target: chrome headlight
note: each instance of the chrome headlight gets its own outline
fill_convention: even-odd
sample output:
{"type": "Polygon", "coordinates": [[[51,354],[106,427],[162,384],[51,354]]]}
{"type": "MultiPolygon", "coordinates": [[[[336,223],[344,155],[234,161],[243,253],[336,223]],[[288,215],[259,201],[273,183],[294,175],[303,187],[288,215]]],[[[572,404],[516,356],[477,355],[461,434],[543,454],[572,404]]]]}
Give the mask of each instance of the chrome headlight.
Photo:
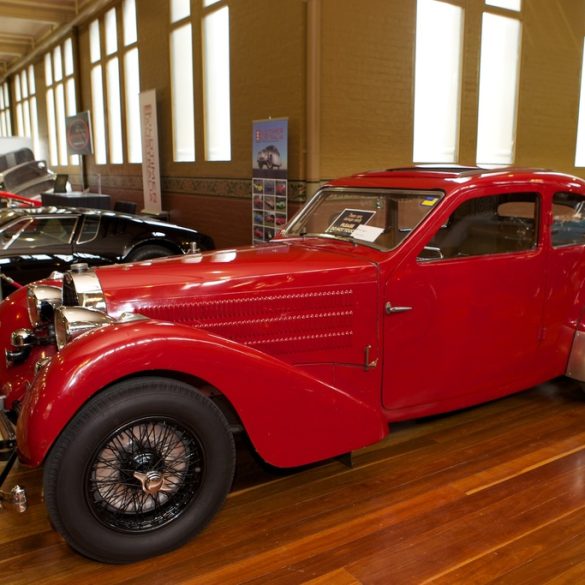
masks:
{"type": "Polygon", "coordinates": [[[76,306],[95,309],[102,311],[106,310],[105,298],[98,278],[94,271],[89,269],[87,264],[78,264],[72,266],[72,270],[64,275],[63,284],[63,304],[72,307],[76,306]]]}
{"type": "Polygon", "coordinates": [[[106,314],[98,310],[80,307],[71,307],[61,306],[55,312],[55,333],[57,346],[59,350],[63,349],[70,341],[87,331],[104,326],[113,322],[114,320],[106,314]]]}
{"type": "Polygon", "coordinates": [[[38,327],[44,324],[50,323],[53,319],[54,314],[54,310],[62,304],[62,292],[60,287],[45,285],[30,285],[27,291],[27,305],[30,322],[34,327],[38,327]]]}

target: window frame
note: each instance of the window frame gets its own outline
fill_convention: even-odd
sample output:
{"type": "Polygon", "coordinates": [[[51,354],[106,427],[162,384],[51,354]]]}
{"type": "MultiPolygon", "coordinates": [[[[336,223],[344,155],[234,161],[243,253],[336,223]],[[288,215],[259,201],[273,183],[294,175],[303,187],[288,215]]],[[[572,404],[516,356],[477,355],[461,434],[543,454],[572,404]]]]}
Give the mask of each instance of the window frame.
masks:
{"type": "MultiPolygon", "coordinates": [[[[137,54],[137,66],[138,91],[133,104],[137,104],[140,91],[140,37],[137,20],[136,2],[133,3],[133,12],[128,9],[131,0],[123,0],[88,22],[89,42],[89,59],[93,133],[94,137],[94,154],[96,166],[109,166],[137,165],[142,163],[142,144],[141,133],[138,147],[132,142],[135,136],[129,130],[129,124],[136,125],[135,114],[129,115],[131,101],[129,96],[128,79],[132,76],[127,73],[127,55],[133,51],[137,54]],[[107,35],[107,25],[115,24],[115,39],[107,35]],[[117,83],[110,85],[110,75],[115,76],[117,83]],[[134,22],[128,22],[129,16],[133,16],[134,22]],[[130,36],[128,28],[132,29],[130,36]],[[115,152],[116,158],[112,160],[115,152]]],[[[140,131],[139,119],[137,127],[140,131]]]]}
{"type": "MultiPolygon", "coordinates": [[[[582,222],[585,227],[585,194],[566,191],[556,191],[551,198],[551,218],[549,230],[550,241],[552,249],[562,249],[570,247],[585,246],[585,238],[580,242],[570,242],[558,244],[554,244],[554,236],[553,229],[555,226],[555,215],[554,211],[555,199],[558,195],[565,195],[578,197],[582,200],[584,216],[582,222]]],[[[585,235],[585,229],[584,230],[585,235]]]]}
{"type": "Polygon", "coordinates": [[[40,143],[38,121],[38,111],[36,73],[34,64],[30,64],[22,69],[14,75],[13,79],[14,87],[14,105],[16,113],[16,131],[18,136],[25,136],[32,140],[33,150],[35,157],[40,158],[40,143]]]}
{"type": "MultiPolygon", "coordinates": [[[[476,127],[477,133],[475,158],[477,165],[485,167],[495,167],[505,165],[513,165],[516,158],[517,136],[517,130],[520,90],[520,79],[522,71],[523,38],[524,34],[522,18],[522,4],[519,10],[494,6],[489,4],[486,0],[483,7],[481,25],[480,50],[478,66],[477,123],[476,127]],[[511,127],[502,130],[509,130],[510,136],[510,149],[503,153],[494,151],[487,153],[494,144],[490,144],[490,133],[485,130],[494,127],[494,115],[489,108],[499,100],[486,99],[485,91],[500,84],[490,83],[483,70],[487,63],[483,62],[484,56],[488,62],[493,55],[489,48],[485,39],[486,22],[503,24],[503,20],[517,23],[518,27],[517,50],[517,60],[515,64],[512,103],[508,103],[512,116],[511,127]],[[492,160],[483,160],[484,157],[492,160]],[[483,118],[481,112],[485,112],[483,118]]],[[[502,67],[493,69],[501,73],[502,67]]]]}
{"type": "MultiPolygon", "coordinates": [[[[542,193],[532,190],[515,190],[498,193],[490,192],[465,199],[458,204],[451,212],[446,220],[432,235],[426,242],[424,246],[419,252],[416,259],[418,263],[423,264],[439,262],[445,262],[498,257],[521,254],[528,254],[536,252],[541,245],[542,235],[541,231],[543,202],[542,193]],[[470,254],[443,256],[441,246],[435,241],[441,230],[450,226],[453,216],[465,205],[482,200],[499,197],[529,196],[534,195],[534,233],[531,247],[517,250],[491,251],[470,254]],[[431,257],[420,257],[424,250],[436,250],[436,254],[431,257]]],[[[493,208],[496,214],[500,206],[512,202],[502,201],[493,208]]],[[[463,240],[459,243],[460,247],[467,240],[463,240]]]]}
{"type": "Polygon", "coordinates": [[[8,80],[6,80],[0,84],[0,137],[10,137],[13,135],[12,122],[12,113],[10,89],[8,80]]]}
{"type": "MultiPolygon", "coordinates": [[[[176,5],[180,10],[175,16],[173,10],[174,2],[169,2],[169,85],[171,89],[171,144],[173,164],[193,163],[212,164],[233,162],[233,156],[231,85],[232,69],[230,24],[231,0],[199,0],[192,2],[188,10],[188,2],[177,0],[176,5]],[[216,156],[217,149],[213,148],[212,137],[219,134],[208,127],[214,118],[209,114],[215,106],[210,104],[212,86],[216,86],[216,80],[208,84],[206,75],[210,70],[209,63],[206,57],[206,47],[214,43],[206,43],[206,18],[214,16],[226,10],[228,26],[227,51],[227,82],[224,78],[219,84],[226,82],[229,89],[229,101],[228,105],[229,117],[228,127],[229,141],[227,145],[222,145],[221,154],[216,156]],[[173,73],[178,69],[173,60],[173,35],[186,26],[190,27],[192,89],[190,93],[191,103],[186,106],[192,109],[192,124],[190,116],[181,121],[175,105],[173,73]],[[178,146],[178,132],[180,127],[184,132],[185,122],[189,124],[191,134],[185,142],[189,148],[185,150],[187,154],[182,155],[178,146]]],[[[225,128],[221,131],[226,134],[225,128]]]]}
{"type": "Polygon", "coordinates": [[[80,166],[80,157],[76,155],[69,155],[67,145],[65,123],[66,118],[78,112],[77,77],[76,39],[74,35],[70,35],[54,46],[43,55],[42,60],[44,71],[45,103],[47,114],[48,146],[49,150],[48,159],[52,167],[61,168],[76,167],[80,166]],[[63,109],[61,112],[58,97],[62,97],[63,109]],[[56,60],[56,55],[60,56],[56,60]]]}

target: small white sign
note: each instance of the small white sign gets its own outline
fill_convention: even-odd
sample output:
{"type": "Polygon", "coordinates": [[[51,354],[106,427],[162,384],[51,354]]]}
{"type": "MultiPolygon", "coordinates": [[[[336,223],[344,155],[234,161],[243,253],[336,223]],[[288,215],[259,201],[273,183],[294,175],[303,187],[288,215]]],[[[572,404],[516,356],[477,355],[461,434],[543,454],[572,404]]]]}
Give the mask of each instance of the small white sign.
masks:
{"type": "Polygon", "coordinates": [[[383,228],[376,227],[362,224],[357,227],[351,234],[353,238],[369,242],[374,242],[383,231],[383,228]]]}

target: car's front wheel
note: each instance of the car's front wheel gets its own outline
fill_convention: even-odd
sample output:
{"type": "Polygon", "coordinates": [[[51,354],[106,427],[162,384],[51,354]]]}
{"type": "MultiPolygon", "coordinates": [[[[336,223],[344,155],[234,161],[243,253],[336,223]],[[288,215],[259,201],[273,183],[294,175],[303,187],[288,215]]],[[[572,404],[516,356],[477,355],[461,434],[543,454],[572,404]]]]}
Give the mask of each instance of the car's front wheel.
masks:
{"type": "Polygon", "coordinates": [[[180,546],[204,527],[221,506],[231,486],[235,463],[234,442],[225,417],[211,401],[187,384],[164,378],[137,378],[119,383],[94,397],[71,421],[54,445],[45,463],[44,485],[47,508],[53,525],[74,549],[86,556],[102,562],[119,563],[131,562],[166,552],[180,546]]]}

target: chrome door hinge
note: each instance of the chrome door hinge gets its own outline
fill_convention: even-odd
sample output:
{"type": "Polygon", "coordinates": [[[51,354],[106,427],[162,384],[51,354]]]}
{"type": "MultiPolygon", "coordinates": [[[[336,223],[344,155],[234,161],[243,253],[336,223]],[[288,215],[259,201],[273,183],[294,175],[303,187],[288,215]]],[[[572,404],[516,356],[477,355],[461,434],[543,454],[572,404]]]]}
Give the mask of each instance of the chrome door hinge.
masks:
{"type": "Polygon", "coordinates": [[[366,345],[364,349],[364,370],[367,371],[376,367],[378,362],[378,358],[372,361],[370,361],[370,353],[372,348],[371,345],[366,345]]]}

